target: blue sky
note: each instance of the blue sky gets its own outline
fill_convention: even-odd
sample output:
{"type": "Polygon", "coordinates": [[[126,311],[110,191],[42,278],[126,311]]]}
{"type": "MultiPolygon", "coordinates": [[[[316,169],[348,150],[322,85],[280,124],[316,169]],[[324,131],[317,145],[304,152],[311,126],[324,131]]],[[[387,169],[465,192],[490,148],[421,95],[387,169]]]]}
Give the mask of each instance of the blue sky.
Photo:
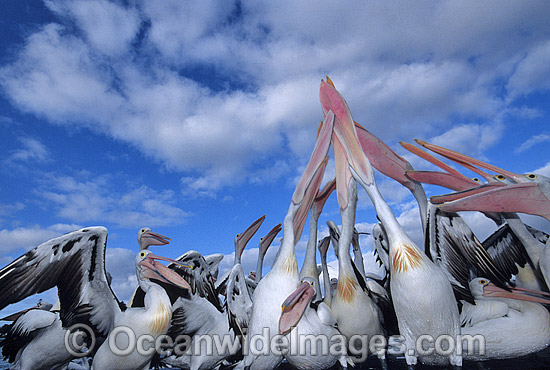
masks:
{"type": "MultiPolygon", "coordinates": [[[[266,219],[244,256],[245,271],[254,269],[259,238],[283,219],[295,184],[309,158],[322,112],[318,98],[319,82],[328,74],[347,100],[355,119],[410,161],[416,169],[434,169],[406,152],[396,142],[417,138],[451,148],[516,172],[537,172],[550,175],[550,22],[550,2],[452,1],[403,3],[342,1],[290,2],[250,1],[116,1],[52,0],[5,2],[0,21],[0,266],[46,240],[82,226],[103,225],[109,229],[107,266],[114,276],[114,288],[126,300],[135,284],[133,254],[137,251],[136,232],[145,225],[172,238],[172,246],[154,251],[174,258],[188,249],[228,254],[221,267],[232,264],[233,237],[265,213],[266,219]]],[[[381,191],[407,230],[420,243],[420,223],[414,201],[398,183],[379,177],[381,191]]],[[[357,221],[362,231],[369,231],[376,219],[365,193],[361,193],[357,221]]],[[[336,200],[330,199],[320,220],[321,235],[327,234],[326,220],[339,221],[336,200]]],[[[492,225],[474,214],[466,215],[481,239],[491,231],[492,225]]],[[[271,264],[280,241],[275,241],[265,263],[271,264]]],[[[533,225],[548,229],[544,220],[529,218],[533,225]]],[[[361,245],[368,250],[373,242],[365,235],[361,245]]],[[[303,239],[298,245],[299,259],[306,244],[303,239]]],[[[325,181],[335,174],[330,162],[325,181]]],[[[442,189],[428,188],[428,194],[442,193],[442,189]]]]}

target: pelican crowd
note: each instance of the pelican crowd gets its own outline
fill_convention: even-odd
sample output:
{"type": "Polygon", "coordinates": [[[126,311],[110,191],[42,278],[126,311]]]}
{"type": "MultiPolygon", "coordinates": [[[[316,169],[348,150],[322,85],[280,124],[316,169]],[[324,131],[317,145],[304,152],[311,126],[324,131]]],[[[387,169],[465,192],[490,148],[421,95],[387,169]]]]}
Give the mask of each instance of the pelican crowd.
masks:
{"type": "Polygon", "coordinates": [[[311,157],[292,195],[285,218],[260,239],[256,272],[244,272],[240,260],[247,244],[265,220],[264,215],[235,237],[235,256],[233,266],[223,274],[218,273],[223,254],[202,255],[200,251],[187,251],[175,260],[153,254],[148,247],[170,244],[170,238],[144,227],[138,233],[139,252],[134,259],[138,284],[128,304],[117,299],[105,268],[107,228],[96,226],[77,230],[48,241],[27,252],[0,270],[0,309],[56,286],[59,300],[53,305],[45,302],[3,318],[0,342],[3,356],[14,370],[92,369],[97,370],[145,370],[153,368],[206,369],[230,368],[268,370],[284,364],[298,370],[360,367],[370,356],[381,369],[392,368],[391,357],[411,368],[421,365],[461,368],[464,362],[516,358],[544,350],[550,343],[550,252],[548,235],[525,224],[518,215],[524,213],[550,218],[550,179],[538,174],[517,174],[442,147],[418,140],[417,145],[401,142],[403,147],[440,169],[436,171],[415,170],[412,165],[353,119],[346,101],[328,77],[320,83],[320,99],[323,115],[311,157]],[[407,188],[417,201],[425,242],[416,246],[381,195],[374,176],[374,168],[407,188]],[[374,252],[385,273],[381,277],[364,264],[356,223],[358,187],[363,188],[374,206],[379,222],[373,228],[374,252]],[[461,217],[458,211],[479,211],[495,223],[495,233],[481,242],[461,217]],[[335,192],[342,223],[328,222],[329,235],[318,241],[318,221],[328,198],[335,192]],[[281,244],[271,269],[262,277],[263,260],[273,240],[282,232],[281,244]],[[296,245],[310,216],[305,259],[300,267],[296,258],[296,245]],[[337,276],[328,274],[327,253],[331,245],[338,260],[337,276]],[[433,184],[450,190],[428,198],[422,184],[433,184]],[[333,162],[335,177],[323,182],[328,164],[333,162]],[[454,167],[467,169],[480,176],[472,180],[454,167]],[[334,160],[328,160],[331,146],[334,160]]]}

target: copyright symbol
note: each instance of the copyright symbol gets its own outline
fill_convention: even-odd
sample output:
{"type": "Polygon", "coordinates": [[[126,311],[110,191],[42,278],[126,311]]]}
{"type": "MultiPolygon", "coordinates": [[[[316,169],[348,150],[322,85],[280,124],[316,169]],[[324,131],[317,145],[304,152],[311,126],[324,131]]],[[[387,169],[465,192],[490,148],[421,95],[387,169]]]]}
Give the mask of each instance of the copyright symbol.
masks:
{"type": "Polygon", "coordinates": [[[66,349],[72,356],[79,357],[84,357],[89,355],[93,350],[95,346],[96,342],[95,334],[92,329],[88,326],[84,324],[77,323],[68,328],[65,333],[64,340],[64,344],[66,349]]]}

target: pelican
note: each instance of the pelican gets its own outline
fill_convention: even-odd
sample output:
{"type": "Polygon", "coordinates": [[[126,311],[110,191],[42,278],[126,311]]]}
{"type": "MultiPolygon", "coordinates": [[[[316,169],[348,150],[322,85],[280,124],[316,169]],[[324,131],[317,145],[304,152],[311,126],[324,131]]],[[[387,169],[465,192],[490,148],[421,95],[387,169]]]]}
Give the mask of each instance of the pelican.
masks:
{"type": "Polygon", "coordinates": [[[493,359],[504,359],[518,357],[539,351],[550,345],[550,312],[539,303],[550,304],[550,298],[547,293],[521,289],[503,290],[484,278],[475,278],[470,283],[470,290],[475,298],[475,305],[463,302],[461,317],[463,337],[470,336],[478,339],[482,336],[484,347],[484,354],[479,351],[481,344],[475,345],[476,341],[471,341],[474,345],[470,348],[464,347],[464,358],[469,360],[482,361],[493,359]]]}
{"type": "MultiPolygon", "coordinates": [[[[543,271],[549,271],[550,253],[544,248],[547,238],[540,232],[525,225],[516,214],[508,212],[496,215],[492,213],[484,212],[499,224],[502,218],[506,223],[506,227],[501,227],[497,235],[493,236],[490,240],[511,241],[515,238],[519,239],[522,245],[508,243],[506,248],[501,248],[491,253],[499,254],[495,256],[502,260],[509,260],[513,258],[518,265],[518,271],[514,271],[518,276],[518,285],[538,290],[548,290],[543,271]],[[525,266],[525,257],[530,264],[525,266]],[[507,236],[510,232],[514,235],[507,236]],[[531,265],[535,268],[533,272],[531,265]]],[[[416,149],[417,154],[442,168],[452,175],[453,180],[449,188],[459,193],[432,197],[432,202],[437,203],[447,202],[460,198],[469,198],[476,194],[480,197],[474,199],[484,199],[482,194],[502,194],[500,189],[530,181],[535,175],[521,176],[445,148],[424,142],[420,140],[415,140],[421,145],[456,162],[478,174],[487,180],[487,183],[481,186],[475,181],[468,184],[465,177],[428,154],[416,149]],[[499,173],[493,177],[475,166],[482,167],[499,173]]],[[[480,210],[488,210],[492,207],[480,202],[480,210]]],[[[500,265],[513,267],[515,263],[505,263],[500,265]]],[[[518,209],[516,205],[509,209],[518,209]]]]}
{"type": "Polygon", "coordinates": [[[241,347],[235,339],[236,335],[241,335],[246,328],[251,302],[241,266],[238,262],[230,271],[227,281],[225,310],[221,305],[215,292],[213,281],[208,263],[198,251],[188,251],[177,259],[181,265],[170,265],[169,267],[182,276],[191,286],[190,295],[178,297],[172,307],[173,311],[173,316],[170,329],[168,334],[177,341],[178,336],[183,335],[190,337],[189,350],[182,353],[177,352],[161,360],[163,364],[192,370],[209,369],[215,368],[230,356],[237,354],[241,347]],[[216,347],[212,341],[212,350],[209,350],[209,344],[204,338],[211,340],[219,339],[220,343],[227,342],[227,347],[216,347]]]}
{"type": "Polygon", "coordinates": [[[256,339],[265,335],[270,344],[274,336],[279,334],[279,320],[281,316],[281,305],[298,287],[300,283],[295,251],[295,245],[302,232],[307,214],[322,178],[327,161],[326,156],[329,148],[333,125],[333,116],[328,115],[322,125],[310,160],[303,174],[294,191],[289,208],[283,222],[283,236],[280,248],[273,265],[268,274],[260,280],[254,292],[252,311],[250,319],[247,340],[250,349],[241,362],[236,367],[240,369],[248,368],[265,370],[275,368],[283,359],[282,351],[276,353],[272,351],[261,352],[256,339]]]}
{"type": "MultiPolygon", "coordinates": [[[[164,289],[154,281],[158,281],[177,286],[185,291],[190,288],[186,281],[172,271],[156,261],[161,260],[176,262],[168,258],[157,256],[146,250],[141,250],[135,258],[136,272],[140,286],[145,293],[144,308],[127,308],[116,298],[107,281],[104,262],[107,233],[107,229],[100,227],[89,227],[72,232],[44,243],[18,258],[0,271],[0,309],[33,294],[41,292],[57,285],[60,302],[59,327],[68,327],[77,323],[84,323],[93,328],[96,334],[107,338],[94,355],[94,370],[115,369],[123,370],[148,369],[152,355],[141,354],[134,348],[132,352],[126,356],[120,356],[114,353],[109,346],[109,341],[123,349],[127,337],[121,336],[110,337],[113,329],[128,326],[137,336],[144,335],[155,337],[166,333],[171,318],[170,301],[164,289]]],[[[27,359],[35,364],[47,362],[47,355],[30,350],[27,346],[28,355],[22,354],[19,359],[23,361],[27,359]]],[[[27,328],[21,327],[20,332],[27,332],[27,328]]],[[[25,364],[20,367],[27,369],[25,364]]]]}
{"type": "MultiPolygon", "coordinates": [[[[235,252],[234,257],[234,266],[241,263],[241,257],[243,253],[245,248],[249,241],[255,234],[262,224],[265,219],[265,215],[255,221],[243,232],[236,235],[234,239],[235,252]]],[[[220,292],[224,289],[231,270],[227,270],[222,276],[215,284],[216,290],[220,292]]]]}
{"type": "Polygon", "coordinates": [[[405,358],[409,366],[416,364],[418,357],[422,363],[437,365],[451,364],[457,366],[462,366],[462,357],[456,350],[449,355],[441,355],[434,353],[426,355],[416,353],[416,341],[420,335],[430,335],[433,339],[445,334],[455,338],[460,334],[460,324],[458,310],[451,285],[444,272],[438,267],[419,249],[405,232],[382,197],[375,183],[372,168],[358,141],[355,126],[346,102],[330,82],[321,82],[321,102],[326,113],[333,112],[335,116],[333,143],[335,149],[336,161],[341,163],[342,172],[337,171],[337,176],[346,176],[345,186],[337,187],[341,210],[347,208],[348,192],[353,191],[351,177],[355,178],[366,190],[374,205],[378,216],[384,226],[388,237],[391,277],[390,286],[399,329],[405,340],[405,358]]]}
{"type": "Polygon", "coordinates": [[[296,340],[300,341],[300,337],[309,336],[315,338],[327,338],[326,343],[314,341],[297,352],[289,351],[285,354],[285,358],[293,367],[304,370],[315,369],[321,370],[329,368],[339,361],[341,366],[346,368],[349,360],[345,353],[330,353],[327,349],[334,345],[342,344],[343,337],[336,327],[337,322],[330,307],[326,302],[322,301],[313,306],[309,304],[316,299],[322,300],[320,291],[317,267],[315,256],[315,245],[317,241],[317,232],[318,218],[327,199],[335,188],[335,180],[331,180],[317,194],[311,206],[310,232],[304,262],[300,274],[301,285],[282,303],[283,309],[279,322],[279,328],[282,334],[289,332],[290,341],[296,340]]]}

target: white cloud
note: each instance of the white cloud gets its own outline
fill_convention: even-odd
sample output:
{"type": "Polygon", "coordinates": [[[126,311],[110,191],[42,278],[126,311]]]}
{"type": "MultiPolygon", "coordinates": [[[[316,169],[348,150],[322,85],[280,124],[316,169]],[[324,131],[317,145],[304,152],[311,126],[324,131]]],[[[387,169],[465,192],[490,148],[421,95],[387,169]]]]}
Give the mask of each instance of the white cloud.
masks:
{"type": "Polygon", "coordinates": [[[85,223],[92,222],[109,223],[125,228],[137,228],[147,225],[151,227],[173,225],[179,225],[184,223],[189,213],[176,206],[176,193],[171,190],[155,190],[144,185],[132,187],[126,190],[117,189],[111,184],[110,177],[106,175],[95,177],[84,172],[79,174],[79,179],[69,176],[48,174],[43,177],[41,186],[36,190],[36,194],[44,200],[45,206],[51,206],[58,216],[73,222],[85,223]]]}
{"type": "Polygon", "coordinates": [[[514,150],[514,153],[518,154],[523,152],[538,144],[550,141],[550,135],[546,134],[540,134],[531,137],[514,150]]]}
{"type": "Polygon", "coordinates": [[[128,52],[131,43],[139,30],[140,18],[136,9],[126,8],[115,3],[103,0],[63,1],[54,1],[46,0],[46,6],[57,14],[62,17],[67,17],[74,20],[83,31],[86,38],[91,45],[107,56],[120,56],[128,52]]]}
{"type": "Polygon", "coordinates": [[[56,224],[48,227],[42,227],[38,225],[34,225],[29,227],[19,227],[12,229],[4,229],[0,230],[0,249],[2,254],[8,254],[22,250],[29,250],[48,240],[68,232],[81,228],[81,226],[74,224],[56,224]]]}
{"type": "Polygon", "coordinates": [[[31,164],[51,162],[51,154],[49,149],[37,139],[30,137],[19,137],[18,140],[21,144],[21,148],[13,151],[2,161],[5,165],[11,168],[16,168],[21,170],[25,170],[25,166],[31,164]]]}
{"type": "Polygon", "coordinates": [[[504,125],[496,123],[494,124],[481,125],[477,124],[467,124],[456,126],[436,137],[427,140],[428,142],[454,150],[460,153],[468,153],[469,156],[476,158],[482,158],[485,150],[499,141],[503,134],[504,125]]]}
{"type": "Polygon", "coordinates": [[[136,275],[135,260],[136,252],[125,248],[111,248],[109,246],[106,250],[105,262],[106,266],[106,271],[112,275],[112,281],[111,285],[119,300],[124,300],[127,304],[138,284],[136,275]]]}
{"type": "Polygon", "coordinates": [[[550,71],[548,67],[550,64],[550,41],[546,41],[532,48],[521,62],[517,66],[516,70],[510,78],[506,87],[509,94],[508,99],[514,99],[521,95],[525,95],[540,89],[550,89],[550,71]]]}
{"type": "MultiPolygon", "coordinates": [[[[0,85],[16,107],[61,125],[87,128],[129,144],[175,171],[183,171],[183,185],[187,191],[212,195],[224,187],[242,182],[272,181],[282,175],[278,171],[265,173],[264,160],[274,163],[288,153],[279,163],[304,162],[310,153],[321,114],[317,97],[319,80],[328,72],[349,101],[354,117],[384,141],[407,140],[412,136],[439,135],[449,130],[458,115],[464,122],[498,122],[504,112],[522,114],[531,110],[508,106],[510,102],[496,92],[505,80],[510,95],[528,90],[519,83],[540,77],[547,53],[548,3],[454,2],[420,3],[412,8],[394,4],[320,1],[313,12],[310,4],[301,1],[283,5],[271,2],[186,2],[176,1],[123,3],[85,0],[63,1],[49,0],[46,4],[60,20],[46,25],[29,36],[7,65],[0,67],[0,85]]],[[[504,127],[464,125],[457,136],[478,135],[488,146],[498,140],[504,127]]],[[[483,153],[480,145],[473,154],[483,153]]]]}

